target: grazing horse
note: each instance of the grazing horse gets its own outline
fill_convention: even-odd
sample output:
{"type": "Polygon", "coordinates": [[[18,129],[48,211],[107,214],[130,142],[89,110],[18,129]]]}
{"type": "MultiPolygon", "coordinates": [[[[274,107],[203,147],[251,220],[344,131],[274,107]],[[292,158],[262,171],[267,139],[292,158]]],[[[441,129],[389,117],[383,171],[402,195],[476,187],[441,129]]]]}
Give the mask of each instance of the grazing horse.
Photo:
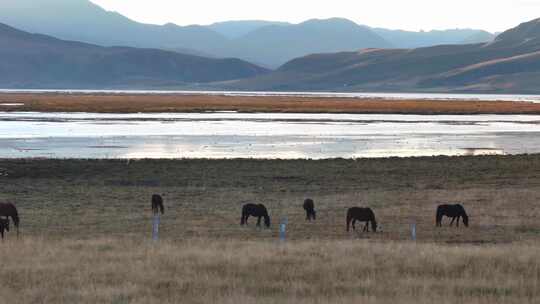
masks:
{"type": "Polygon", "coordinates": [[[164,215],[164,208],[163,199],[160,195],[154,194],[152,197],[152,211],[154,215],[158,214],[160,211],[162,215],[163,213],[164,215]]]}
{"type": "Polygon", "coordinates": [[[436,226],[441,228],[443,216],[451,217],[452,219],[450,225],[451,227],[457,218],[456,227],[459,227],[460,218],[462,218],[463,223],[467,228],[469,223],[469,219],[467,214],[463,206],[459,204],[449,205],[446,204],[438,206],[436,216],[436,226]]]}
{"type": "Polygon", "coordinates": [[[316,213],[315,209],[314,202],[313,200],[308,198],[304,201],[303,208],[306,212],[306,219],[307,221],[316,220],[316,213]]]}
{"type": "Polygon", "coordinates": [[[0,218],[5,216],[5,219],[9,219],[11,217],[17,232],[17,236],[19,236],[19,228],[20,220],[17,209],[14,204],[10,203],[0,203],[0,218]]]}
{"type": "Polygon", "coordinates": [[[5,231],[9,232],[9,221],[8,219],[4,219],[0,218],[0,233],[2,241],[4,238],[4,233],[5,231]]]}
{"type": "Polygon", "coordinates": [[[270,218],[268,214],[268,212],[266,208],[263,204],[245,204],[242,209],[241,225],[245,225],[248,224],[248,220],[249,216],[257,217],[258,218],[257,225],[259,228],[261,225],[261,218],[264,218],[264,223],[266,227],[270,227],[270,218]]]}
{"type": "Polygon", "coordinates": [[[352,220],[352,225],[354,231],[355,229],[355,222],[358,221],[362,222],[366,222],[363,231],[369,232],[369,223],[371,223],[372,228],[373,232],[376,232],[377,224],[374,213],[370,208],[363,208],[353,207],[348,210],[347,215],[347,233],[350,229],[350,224],[352,220]]]}

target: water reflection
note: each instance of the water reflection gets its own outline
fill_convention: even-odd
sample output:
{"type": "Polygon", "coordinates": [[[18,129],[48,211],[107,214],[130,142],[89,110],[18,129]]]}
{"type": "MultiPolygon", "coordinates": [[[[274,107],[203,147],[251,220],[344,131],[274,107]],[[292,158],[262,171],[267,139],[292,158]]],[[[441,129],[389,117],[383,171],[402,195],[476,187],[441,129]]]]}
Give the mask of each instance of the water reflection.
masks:
{"type": "Polygon", "coordinates": [[[178,114],[120,114],[52,113],[0,113],[0,158],[28,158],[32,157],[59,158],[280,158],[284,159],[305,158],[317,159],[343,157],[343,158],[409,156],[540,153],[540,143],[537,139],[540,132],[540,116],[507,116],[491,115],[469,116],[372,115],[336,114],[246,114],[230,113],[178,114]]]}

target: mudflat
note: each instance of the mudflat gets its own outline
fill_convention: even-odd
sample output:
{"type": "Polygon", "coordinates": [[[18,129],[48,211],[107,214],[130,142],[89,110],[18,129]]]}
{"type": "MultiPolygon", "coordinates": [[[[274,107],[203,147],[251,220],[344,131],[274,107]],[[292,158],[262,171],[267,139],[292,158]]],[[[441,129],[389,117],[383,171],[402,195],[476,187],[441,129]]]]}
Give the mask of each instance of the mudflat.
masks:
{"type": "Polygon", "coordinates": [[[71,112],[120,113],[129,113],[144,112],[148,113],[165,112],[196,112],[219,111],[259,112],[308,113],[353,113],[376,114],[540,114],[540,104],[509,101],[445,100],[405,100],[381,99],[377,98],[369,99],[326,97],[314,97],[254,96],[238,96],[166,94],[121,94],[45,93],[33,94],[29,93],[1,93],[0,98],[0,111],[71,112]]]}

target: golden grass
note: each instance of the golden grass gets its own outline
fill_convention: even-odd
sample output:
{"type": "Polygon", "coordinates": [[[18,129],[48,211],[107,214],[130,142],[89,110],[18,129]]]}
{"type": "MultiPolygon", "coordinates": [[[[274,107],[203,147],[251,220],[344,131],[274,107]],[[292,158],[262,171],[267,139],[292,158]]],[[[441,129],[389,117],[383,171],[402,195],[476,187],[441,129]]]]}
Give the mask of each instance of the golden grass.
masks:
{"type": "Polygon", "coordinates": [[[74,237],[129,236],[136,238],[147,237],[150,231],[150,196],[155,193],[164,194],[166,214],[163,219],[162,236],[167,239],[205,238],[251,240],[276,238],[278,221],[284,216],[289,217],[289,237],[295,240],[326,239],[352,239],[345,231],[345,215],[347,208],[354,206],[368,206],[374,209],[383,232],[373,235],[362,235],[358,237],[379,240],[409,240],[409,225],[415,221],[418,225],[418,237],[420,242],[471,243],[507,243],[519,240],[540,240],[540,155],[529,156],[443,157],[434,158],[299,161],[261,160],[143,160],[130,162],[110,160],[0,160],[0,167],[8,176],[0,176],[0,200],[14,200],[21,210],[24,234],[36,236],[47,235],[54,238],[74,237]],[[460,202],[466,207],[471,218],[471,227],[467,229],[435,229],[434,218],[437,203],[460,202]],[[249,228],[240,227],[240,212],[243,202],[262,202],[268,207],[274,225],[271,230],[255,233],[253,219],[249,228]],[[306,224],[302,203],[307,196],[315,199],[318,215],[317,223],[306,224]]]}
{"type": "Polygon", "coordinates": [[[393,100],[371,99],[331,98],[299,97],[238,97],[195,95],[153,95],[75,94],[6,94],[0,94],[0,103],[24,103],[20,106],[1,107],[1,111],[79,112],[125,113],[144,112],[189,112],[212,111],[267,112],[316,113],[322,112],[333,113],[369,113],[440,114],[540,114],[540,104],[505,101],[477,101],[467,100],[459,101],[423,100],[393,100]]]}
{"type": "Polygon", "coordinates": [[[537,244],[503,245],[482,247],[467,245],[455,246],[398,242],[386,243],[363,241],[310,241],[290,242],[284,245],[274,241],[249,241],[196,239],[176,242],[166,241],[153,244],[148,241],[136,241],[119,238],[101,238],[82,241],[74,240],[51,241],[46,239],[28,237],[19,241],[7,242],[0,246],[0,291],[2,303],[279,303],[530,303],[540,302],[540,248],[537,244]]]}
{"type": "Polygon", "coordinates": [[[17,241],[12,231],[0,246],[0,303],[352,303],[540,303],[540,155],[525,156],[441,157],[434,158],[298,161],[262,160],[141,160],[132,162],[108,160],[0,160],[0,200],[15,200],[22,215],[22,238],[17,241]],[[371,206],[383,230],[377,234],[345,233],[345,211],[349,206],[371,206]],[[469,229],[435,228],[434,215],[437,204],[443,202],[462,202],[472,217],[469,229]],[[244,201],[262,202],[268,206],[273,222],[272,229],[256,229],[252,218],[250,227],[240,227],[240,209],[244,201]],[[161,241],[155,245],[150,240],[151,220],[149,199],[152,193],[165,194],[166,213],[162,220],[161,241]],[[305,223],[302,202],[308,196],[315,199],[319,219],[314,223],[305,223]],[[289,217],[287,246],[279,245],[277,224],[282,216],[289,217]],[[418,223],[418,242],[410,241],[409,224],[418,223]]]}

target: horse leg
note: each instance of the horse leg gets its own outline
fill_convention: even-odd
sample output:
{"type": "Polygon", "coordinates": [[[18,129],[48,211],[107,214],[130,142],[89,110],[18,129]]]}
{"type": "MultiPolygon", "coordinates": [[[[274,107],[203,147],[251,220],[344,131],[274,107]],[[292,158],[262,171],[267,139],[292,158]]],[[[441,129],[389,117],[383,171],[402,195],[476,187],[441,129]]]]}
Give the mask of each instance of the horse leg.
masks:
{"type": "Polygon", "coordinates": [[[456,227],[459,227],[459,224],[461,216],[459,214],[458,218],[457,216],[456,227]]]}
{"type": "Polygon", "coordinates": [[[369,224],[368,226],[369,222],[370,221],[366,221],[366,223],[363,230],[365,232],[369,232],[369,224]]]}
{"type": "Polygon", "coordinates": [[[261,218],[263,218],[259,216],[258,219],[257,223],[257,227],[260,227],[261,225],[261,218]]]}
{"type": "Polygon", "coordinates": [[[452,220],[450,224],[450,227],[452,227],[454,222],[456,218],[457,217],[452,217],[452,220]]]}
{"type": "Polygon", "coordinates": [[[353,229],[355,232],[356,228],[355,226],[356,220],[357,219],[353,219],[352,224],[353,229]]]}

